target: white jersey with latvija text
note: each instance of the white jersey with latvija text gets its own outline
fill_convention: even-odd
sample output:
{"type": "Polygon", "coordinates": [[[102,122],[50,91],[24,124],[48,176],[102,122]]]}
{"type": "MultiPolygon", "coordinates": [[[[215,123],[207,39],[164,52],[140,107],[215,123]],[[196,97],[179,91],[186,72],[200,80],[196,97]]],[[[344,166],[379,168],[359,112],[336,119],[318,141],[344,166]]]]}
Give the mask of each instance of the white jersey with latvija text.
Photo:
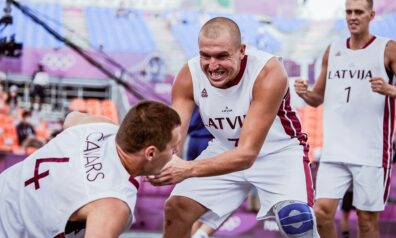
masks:
{"type": "Polygon", "coordinates": [[[103,198],[116,198],[125,202],[133,213],[137,191],[135,181],[124,168],[116,152],[115,137],[118,127],[108,123],[94,123],[74,126],[65,130],[40,149],[21,162],[9,168],[0,174],[0,237],[16,237],[20,238],[43,237],[55,237],[63,233],[69,217],[78,209],[88,203],[103,198]]]}
{"type": "MultiPolygon", "coordinates": [[[[252,100],[253,86],[258,75],[269,60],[274,57],[273,55],[253,49],[249,49],[246,56],[242,61],[240,74],[237,78],[238,84],[225,89],[213,87],[201,69],[199,56],[191,59],[188,63],[192,78],[195,103],[198,105],[202,119],[206,127],[215,138],[212,142],[217,144],[221,150],[228,150],[236,147],[238,143],[242,126],[252,100]]],[[[297,146],[302,146],[303,150],[308,151],[308,146],[306,142],[306,135],[301,132],[301,125],[297,116],[290,104],[290,94],[288,91],[282,102],[277,115],[268,133],[259,155],[259,157],[297,146]]]]}
{"type": "Polygon", "coordinates": [[[321,161],[332,162],[342,162],[361,165],[375,166],[389,168],[392,157],[392,144],[394,109],[394,99],[372,91],[369,80],[373,77],[381,77],[387,82],[392,83],[392,78],[387,73],[384,64],[384,54],[386,45],[389,40],[381,37],[376,37],[365,49],[352,50],[347,47],[347,40],[343,39],[335,42],[330,46],[324,102],[324,116],[323,120],[324,130],[323,151],[321,161]]]}

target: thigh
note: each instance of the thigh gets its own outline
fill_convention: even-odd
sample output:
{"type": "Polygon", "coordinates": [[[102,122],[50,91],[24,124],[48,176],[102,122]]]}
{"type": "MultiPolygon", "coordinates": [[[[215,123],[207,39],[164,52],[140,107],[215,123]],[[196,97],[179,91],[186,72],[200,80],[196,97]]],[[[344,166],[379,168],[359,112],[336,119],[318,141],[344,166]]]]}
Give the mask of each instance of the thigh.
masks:
{"type": "Polygon", "coordinates": [[[308,157],[306,157],[302,148],[295,148],[273,155],[266,156],[262,158],[258,158],[252,167],[245,171],[245,175],[249,181],[256,187],[260,202],[260,209],[257,218],[259,219],[263,219],[270,215],[272,215],[270,209],[276,204],[282,201],[290,200],[294,200],[313,205],[313,192],[312,179],[308,164],[308,157]]]}
{"type": "MultiPolygon", "coordinates": [[[[233,173],[218,176],[202,177],[196,177],[187,179],[176,185],[171,195],[188,197],[189,198],[196,201],[215,213],[220,218],[227,215],[239,207],[246,197],[252,186],[244,179],[242,172],[235,172],[233,173]]],[[[210,148],[206,148],[197,159],[204,159],[215,155],[219,152],[210,148]]]]}
{"type": "Polygon", "coordinates": [[[362,211],[383,211],[385,206],[386,200],[386,193],[387,187],[384,181],[385,174],[386,170],[381,167],[350,165],[350,168],[353,175],[353,205],[358,209],[362,211]]]}
{"type": "Polygon", "coordinates": [[[348,168],[344,164],[340,163],[333,163],[321,162],[319,166],[316,183],[316,199],[324,198],[335,199],[341,199],[351,184],[352,182],[352,175],[348,168]]]}

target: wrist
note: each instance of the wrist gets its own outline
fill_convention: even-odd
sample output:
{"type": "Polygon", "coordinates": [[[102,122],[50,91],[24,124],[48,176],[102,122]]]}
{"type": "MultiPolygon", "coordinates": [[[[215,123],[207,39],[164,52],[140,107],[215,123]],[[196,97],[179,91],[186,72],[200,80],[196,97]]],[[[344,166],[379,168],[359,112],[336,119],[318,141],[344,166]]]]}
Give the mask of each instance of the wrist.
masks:
{"type": "Polygon", "coordinates": [[[388,95],[392,98],[396,98],[396,87],[392,85],[388,84],[389,86],[388,85],[388,90],[389,94],[388,95]]]}
{"type": "Polygon", "coordinates": [[[187,173],[187,177],[186,178],[194,177],[198,177],[196,169],[197,166],[195,165],[199,162],[195,160],[192,161],[189,161],[187,171],[186,169],[187,173]]]}

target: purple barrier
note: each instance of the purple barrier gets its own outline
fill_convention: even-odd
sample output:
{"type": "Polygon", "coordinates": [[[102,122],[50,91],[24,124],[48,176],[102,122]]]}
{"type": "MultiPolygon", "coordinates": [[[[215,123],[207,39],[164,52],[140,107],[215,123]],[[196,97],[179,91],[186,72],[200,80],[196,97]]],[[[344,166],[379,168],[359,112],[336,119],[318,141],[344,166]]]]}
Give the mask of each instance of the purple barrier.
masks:
{"type": "MultiPolygon", "coordinates": [[[[54,49],[44,49],[24,48],[22,57],[18,59],[5,58],[0,61],[0,70],[7,72],[19,73],[27,75],[31,75],[36,70],[38,62],[44,64],[46,70],[53,76],[61,77],[96,78],[108,78],[104,74],[90,64],[83,58],[74,51],[68,48],[54,49]]],[[[147,54],[143,53],[114,52],[108,53],[106,52],[107,55],[120,64],[127,68],[134,66],[146,58],[147,54]]],[[[88,55],[103,64],[104,67],[114,73],[118,71],[114,66],[105,61],[100,53],[85,51],[88,55]]]]}
{"type": "Polygon", "coordinates": [[[28,156],[26,155],[17,155],[9,153],[1,152],[0,153],[0,173],[4,170],[19,162],[23,160],[28,156]]]}

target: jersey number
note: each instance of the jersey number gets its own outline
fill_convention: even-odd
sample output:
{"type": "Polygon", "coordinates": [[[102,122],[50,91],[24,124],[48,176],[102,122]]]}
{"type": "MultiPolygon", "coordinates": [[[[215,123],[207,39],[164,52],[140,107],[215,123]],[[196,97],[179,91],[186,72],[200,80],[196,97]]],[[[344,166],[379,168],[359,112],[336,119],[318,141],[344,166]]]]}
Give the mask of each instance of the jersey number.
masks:
{"type": "Polygon", "coordinates": [[[49,162],[60,163],[69,162],[69,158],[39,158],[41,159],[37,159],[35,165],[34,176],[31,178],[25,181],[25,187],[31,184],[32,183],[34,183],[35,187],[36,190],[40,188],[39,180],[49,175],[49,170],[44,171],[43,173],[39,173],[39,168],[41,163],[45,163],[49,162]]]}
{"type": "Polygon", "coordinates": [[[349,103],[350,93],[351,87],[346,87],[345,89],[347,92],[347,97],[346,102],[349,103]]]}

